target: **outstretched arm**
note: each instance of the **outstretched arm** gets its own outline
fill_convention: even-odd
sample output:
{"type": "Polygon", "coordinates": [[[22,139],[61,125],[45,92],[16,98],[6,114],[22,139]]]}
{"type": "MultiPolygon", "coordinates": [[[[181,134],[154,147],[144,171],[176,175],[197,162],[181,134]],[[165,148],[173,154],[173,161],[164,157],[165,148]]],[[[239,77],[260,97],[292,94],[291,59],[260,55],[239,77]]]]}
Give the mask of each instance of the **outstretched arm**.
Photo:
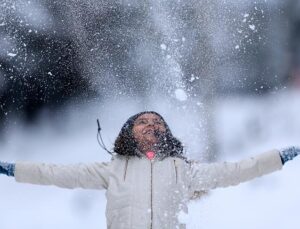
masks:
{"type": "Polygon", "coordinates": [[[36,184],[45,185],[53,185],[64,188],[70,188],[101,189],[107,188],[108,179],[109,173],[109,163],[100,163],[82,164],[66,165],[48,164],[40,163],[18,162],[16,164],[0,162],[0,173],[5,174],[9,176],[14,176],[17,182],[36,184]]]}
{"type": "Polygon", "coordinates": [[[206,164],[197,162],[191,163],[191,191],[199,191],[212,189],[220,187],[225,187],[238,184],[272,172],[278,170],[280,170],[285,162],[292,159],[300,153],[300,149],[295,147],[290,147],[282,150],[273,150],[248,159],[233,163],[229,162],[217,163],[206,164]]]}

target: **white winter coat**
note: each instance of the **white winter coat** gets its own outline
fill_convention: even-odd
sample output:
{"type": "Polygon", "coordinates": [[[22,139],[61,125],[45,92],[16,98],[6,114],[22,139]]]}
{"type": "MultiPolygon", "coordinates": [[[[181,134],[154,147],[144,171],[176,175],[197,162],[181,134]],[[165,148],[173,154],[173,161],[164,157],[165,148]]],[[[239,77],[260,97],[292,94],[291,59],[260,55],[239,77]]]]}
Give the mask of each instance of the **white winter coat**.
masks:
{"type": "Polygon", "coordinates": [[[209,164],[196,162],[187,162],[179,158],[172,157],[168,157],[162,160],[155,159],[151,161],[145,157],[135,157],[115,156],[111,162],[107,163],[98,162],[90,164],[62,165],[36,163],[16,162],[15,177],[16,181],[44,185],[55,185],[63,188],[106,189],[107,205],[106,211],[107,223],[107,228],[112,229],[168,229],[185,228],[185,225],[179,222],[178,215],[180,211],[187,213],[187,203],[197,193],[220,187],[226,187],[231,185],[235,185],[272,172],[282,168],[282,163],[278,151],[273,150],[245,160],[235,163],[213,163],[209,164]]]}

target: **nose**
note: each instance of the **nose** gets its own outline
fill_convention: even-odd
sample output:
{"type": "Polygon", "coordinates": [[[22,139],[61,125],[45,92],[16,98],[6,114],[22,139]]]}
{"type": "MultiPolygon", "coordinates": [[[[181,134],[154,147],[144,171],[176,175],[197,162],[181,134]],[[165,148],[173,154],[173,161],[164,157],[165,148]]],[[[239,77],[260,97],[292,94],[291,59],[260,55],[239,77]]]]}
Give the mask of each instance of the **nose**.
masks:
{"type": "Polygon", "coordinates": [[[152,120],[148,120],[148,126],[154,126],[155,124],[156,123],[152,120]]]}

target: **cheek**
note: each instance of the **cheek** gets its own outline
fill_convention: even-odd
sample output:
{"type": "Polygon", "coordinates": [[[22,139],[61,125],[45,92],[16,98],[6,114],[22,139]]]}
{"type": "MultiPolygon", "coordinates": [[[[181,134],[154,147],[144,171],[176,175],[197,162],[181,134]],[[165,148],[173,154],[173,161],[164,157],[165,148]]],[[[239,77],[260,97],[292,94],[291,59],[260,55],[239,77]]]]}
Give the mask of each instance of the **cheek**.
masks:
{"type": "Polygon", "coordinates": [[[136,127],[134,129],[133,127],[132,134],[133,132],[133,137],[137,140],[138,138],[139,140],[141,136],[141,132],[140,128],[136,127]]]}

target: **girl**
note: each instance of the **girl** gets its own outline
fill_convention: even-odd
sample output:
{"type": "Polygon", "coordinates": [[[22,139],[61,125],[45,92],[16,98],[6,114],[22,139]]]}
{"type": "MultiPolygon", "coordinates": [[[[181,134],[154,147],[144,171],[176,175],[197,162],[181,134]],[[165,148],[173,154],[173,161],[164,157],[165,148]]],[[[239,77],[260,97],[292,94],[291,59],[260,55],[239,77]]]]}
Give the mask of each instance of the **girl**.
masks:
{"type": "Polygon", "coordinates": [[[187,160],[183,153],[183,147],[180,141],[173,136],[167,124],[161,115],[152,111],[147,111],[131,116],[123,126],[115,142],[113,156],[111,162],[97,162],[90,164],[60,165],[27,162],[7,163],[0,162],[0,172],[9,176],[14,176],[16,181],[44,185],[55,185],[63,188],[106,189],[107,204],[106,208],[107,228],[116,229],[164,229],[185,228],[185,225],[179,222],[178,215],[181,211],[188,213],[187,205],[188,201],[211,189],[238,184],[281,169],[285,162],[292,159],[300,153],[300,149],[292,147],[281,150],[272,150],[254,157],[235,163],[224,162],[207,164],[187,160]]]}

